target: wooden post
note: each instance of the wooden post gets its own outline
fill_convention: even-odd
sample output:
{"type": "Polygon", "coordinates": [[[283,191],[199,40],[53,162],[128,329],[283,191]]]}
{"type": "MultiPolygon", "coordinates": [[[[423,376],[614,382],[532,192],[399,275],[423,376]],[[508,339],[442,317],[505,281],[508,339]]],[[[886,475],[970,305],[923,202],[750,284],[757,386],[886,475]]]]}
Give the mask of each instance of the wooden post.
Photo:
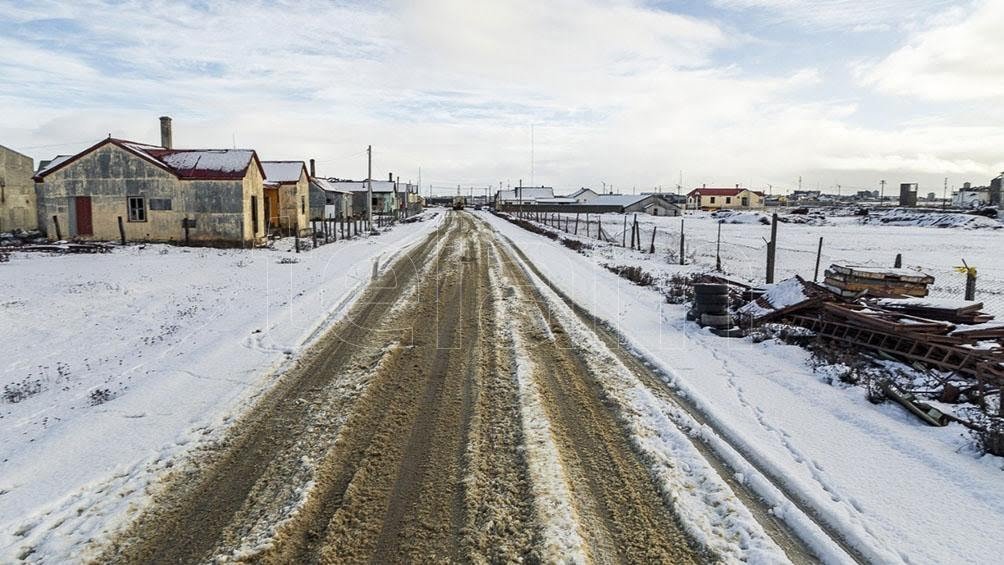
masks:
{"type": "Polygon", "coordinates": [[[722,221],[719,221],[718,224],[717,236],[716,253],[716,271],[720,272],[722,271],[720,251],[721,243],[721,237],[722,221]]]}
{"type": "Polygon", "coordinates": [[[577,235],[578,226],[579,222],[579,213],[577,212],[575,216],[574,232],[574,235],[577,235]]]}
{"type": "Polygon", "coordinates": [[[188,245],[189,241],[190,221],[188,217],[186,216],[183,221],[183,225],[185,237],[185,244],[188,245]]]}
{"type": "Polygon", "coordinates": [[[585,214],[586,234],[586,238],[590,237],[589,218],[589,214],[587,213],[585,214]]]}
{"type": "MultiPolygon", "coordinates": [[[[317,236],[316,221],[311,221],[311,231],[313,247],[315,250],[317,247],[317,236]]],[[[299,232],[298,224],[294,229],[299,232]]]]}
{"type": "Polygon", "coordinates": [[[56,237],[57,241],[62,240],[62,236],[60,228],[59,220],[57,215],[53,215],[53,220],[56,233],[56,237]]]}
{"type": "Polygon", "coordinates": [[[650,251],[649,249],[650,254],[655,254],[655,243],[657,227],[653,226],[652,239],[651,238],[650,251]]]}
{"type": "Polygon", "coordinates": [[[975,268],[969,267],[963,260],[963,263],[966,268],[966,277],[965,300],[970,301],[974,301],[975,299],[977,273],[975,268]]]}
{"type": "MultiPolygon", "coordinates": [[[[627,226],[627,216],[625,213],[624,217],[622,237],[622,247],[626,248],[627,226]]],[[[633,236],[633,231],[632,234],[633,236]]]]}
{"type": "Polygon", "coordinates": [[[823,238],[822,235],[819,239],[817,254],[815,265],[815,269],[814,273],[813,282],[818,282],[818,277],[821,260],[821,254],[823,243],[823,238]]]}
{"type": "Polygon", "coordinates": [[[118,226],[120,234],[120,241],[123,246],[126,244],[126,238],[125,236],[123,220],[121,216],[117,217],[118,226]]]}
{"type": "Polygon", "coordinates": [[[346,220],[344,216],[343,215],[340,222],[340,226],[341,236],[344,241],[345,238],[345,234],[346,220]]]}
{"type": "Polygon", "coordinates": [[[633,238],[634,242],[635,240],[636,247],[640,252],[641,248],[641,240],[640,227],[637,220],[637,214],[634,214],[633,221],[633,232],[634,230],[633,238]]]}
{"type": "Polygon", "coordinates": [[[299,237],[299,233],[298,229],[293,231],[294,236],[295,250],[296,253],[300,253],[299,237]]]}
{"type": "Polygon", "coordinates": [[[899,252],[896,256],[894,263],[894,268],[901,268],[902,266],[902,254],[900,253],[899,252]]]}
{"type": "Polygon", "coordinates": [[[685,240],[684,223],[685,219],[681,216],[681,223],[680,246],[680,253],[679,262],[680,266],[685,265],[685,240]]]}
{"type": "Polygon", "coordinates": [[[774,282],[776,253],[776,242],[778,219],[777,213],[775,212],[772,217],[771,230],[771,239],[768,243],[767,252],[766,279],[766,283],[770,284],[774,282]]]}

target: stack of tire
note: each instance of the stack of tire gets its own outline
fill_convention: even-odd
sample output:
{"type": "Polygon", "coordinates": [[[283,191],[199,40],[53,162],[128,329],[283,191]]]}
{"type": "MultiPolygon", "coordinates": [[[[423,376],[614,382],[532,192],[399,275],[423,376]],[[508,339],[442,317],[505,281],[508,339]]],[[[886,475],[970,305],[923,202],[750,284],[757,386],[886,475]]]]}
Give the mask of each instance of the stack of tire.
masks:
{"type": "Polygon", "coordinates": [[[729,311],[729,288],[727,284],[705,283],[696,283],[694,287],[694,300],[692,316],[701,326],[710,327],[717,330],[727,330],[733,325],[729,311]]]}

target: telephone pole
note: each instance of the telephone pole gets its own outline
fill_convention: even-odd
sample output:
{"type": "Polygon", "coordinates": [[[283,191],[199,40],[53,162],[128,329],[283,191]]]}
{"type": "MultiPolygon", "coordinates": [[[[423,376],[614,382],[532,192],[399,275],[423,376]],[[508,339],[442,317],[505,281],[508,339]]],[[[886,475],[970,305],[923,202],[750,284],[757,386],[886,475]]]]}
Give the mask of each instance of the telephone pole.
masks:
{"type": "Polygon", "coordinates": [[[367,189],[367,221],[369,229],[372,229],[372,222],[373,216],[372,201],[373,197],[372,188],[372,147],[370,144],[367,148],[368,164],[367,189]]]}
{"type": "Polygon", "coordinates": [[[884,189],[886,184],[886,180],[881,180],[880,183],[880,204],[881,206],[884,202],[884,189]]]}

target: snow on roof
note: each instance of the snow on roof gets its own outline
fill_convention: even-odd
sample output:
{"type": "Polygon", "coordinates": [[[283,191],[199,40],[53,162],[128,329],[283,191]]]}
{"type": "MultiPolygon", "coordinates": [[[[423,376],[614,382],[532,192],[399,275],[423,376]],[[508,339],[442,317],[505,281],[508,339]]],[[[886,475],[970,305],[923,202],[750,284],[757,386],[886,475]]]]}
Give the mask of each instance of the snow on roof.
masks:
{"type": "MultiPolygon", "coordinates": [[[[352,181],[333,179],[328,179],[333,189],[341,191],[356,192],[367,192],[367,180],[357,181],[352,181]]],[[[385,180],[371,180],[373,193],[387,193],[394,192],[394,187],[395,183],[385,180]]]]}
{"type": "Polygon", "coordinates": [[[504,190],[499,192],[499,200],[506,201],[533,201],[544,198],[554,198],[553,188],[549,187],[523,187],[522,189],[504,190]]]}
{"type": "Polygon", "coordinates": [[[587,192],[591,192],[594,194],[599,194],[589,188],[587,188],[583,187],[585,188],[581,188],[568,196],[570,198],[576,198],[587,192]]]}
{"type": "Polygon", "coordinates": [[[575,198],[567,197],[556,197],[552,198],[539,198],[534,201],[541,203],[551,203],[556,204],[573,203],[577,203],[577,200],[575,198]]]}
{"type": "Polygon", "coordinates": [[[649,195],[632,195],[610,194],[602,194],[586,202],[581,203],[582,205],[593,206],[629,206],[649,197],[649,195]]]}
{"type": "Polygon", "coordinates": [[[305,163],[302,161],[262,161],[262,165],[265,172],[265,177],[267,181],[281,183],[295,183],[299,181],[301,174],[305,169],[305,163]]]}
{"type": "Polygon", "coordinates": [[[36,173],[36,178],[49,173],[62,166],[107,144],[112,144],[151,162],[171,172],[180,178],[188,180],[200,179],[205,180],[237,180],[243,178],[248,168],[257,158],[255,151],[248,149],[168,149],[163,147],[113,138],[107,138],[73,156],[68,156],[55,164],[51,163],[43,170],[36,173]]]}
{"type": "Polygon", "coordinates": [[[73,155],[58,155],[42,167],[41,164],[39,168],[35,174],[36,176],[42,173],[60,165],[66,161],[73,157],[73,155]]]}
{"type": "Polygon", "coordinates": [[[351,191],[336,187],[337,181],[330,179],[312,177],[310,180],[311,184],[321,190],[334,193],[347,194],[351,191]]]}

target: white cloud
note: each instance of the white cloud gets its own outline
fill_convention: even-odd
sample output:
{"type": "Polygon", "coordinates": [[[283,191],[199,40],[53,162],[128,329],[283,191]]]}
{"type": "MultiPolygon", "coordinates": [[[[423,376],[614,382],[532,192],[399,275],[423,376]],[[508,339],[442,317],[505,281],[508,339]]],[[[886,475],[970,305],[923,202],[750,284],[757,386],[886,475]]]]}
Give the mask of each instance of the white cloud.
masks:
{"type": "Polygon", "coordinates": [[[890,30],[893,26],[911,26],[915,20],[923,20],[935,12],[953,4],[956,0],[926,0],[922,2],[915,0],[714,0],[714,4],[728,9],[760,12],[772,23],[785,23],[817,30],[843,30],[861,33],[890,30]]]}
{"type": "Polygon", "coordinates": [[[913,122],[907,113],[895,131],[855,124],[862,101],[852,97],[826,99],[827,71],[811,67],[755,74],[726,59],[737,49],[756,49],[760,43],[713,21],[672,14],[628,0],[480,3],[439,0],[377,4],[296,3],[272,5],[220,1],[201,9],[180,3],[123,2],[112,6],[99,2],[4,6],[0,6],[14,31],[0,39],[0,73],[18,80],[0,82],[0,105],[17,109],[0,121],[0,141],[43,158],[89,145],[108,134],[145,141],[157,141],[157,115],[169,114],[175,117],[175,144],[187,146],[252,146],[268,159],[317,158],[321,174],[360,178],[366,172],[360,149],[375,145],[375,171],[392,170],[413,181],[421,165],[424,179],[440,186],[530,181],[530,124],[536,124],[535,181],[566,187],[612,183],[623,189],[675,184],[681,169],[689,182],[790,185],[800,175],[867,184],[895,169],[906,175],[989,175],[1000,158],[983,140],[1004,138],[1001,127],[982,128],[913,122]],[[65,33],[38,31],[41,41],[23,33],[40,25],[34,20],[55,16],[70,22],[65,33]]]}
{"type": "Polygon", "coordinates": [[[1000,99],[1004,94],[1004,21],[1004,2],[997,0],[986,0],[968,13],[954,8],[937,18],[935,26],[915,33],[904,46],[878,62],[857,66],[856,73],[862,84],[876,88],[884,93],[940,101],[990,99],[1000,99]]]}

